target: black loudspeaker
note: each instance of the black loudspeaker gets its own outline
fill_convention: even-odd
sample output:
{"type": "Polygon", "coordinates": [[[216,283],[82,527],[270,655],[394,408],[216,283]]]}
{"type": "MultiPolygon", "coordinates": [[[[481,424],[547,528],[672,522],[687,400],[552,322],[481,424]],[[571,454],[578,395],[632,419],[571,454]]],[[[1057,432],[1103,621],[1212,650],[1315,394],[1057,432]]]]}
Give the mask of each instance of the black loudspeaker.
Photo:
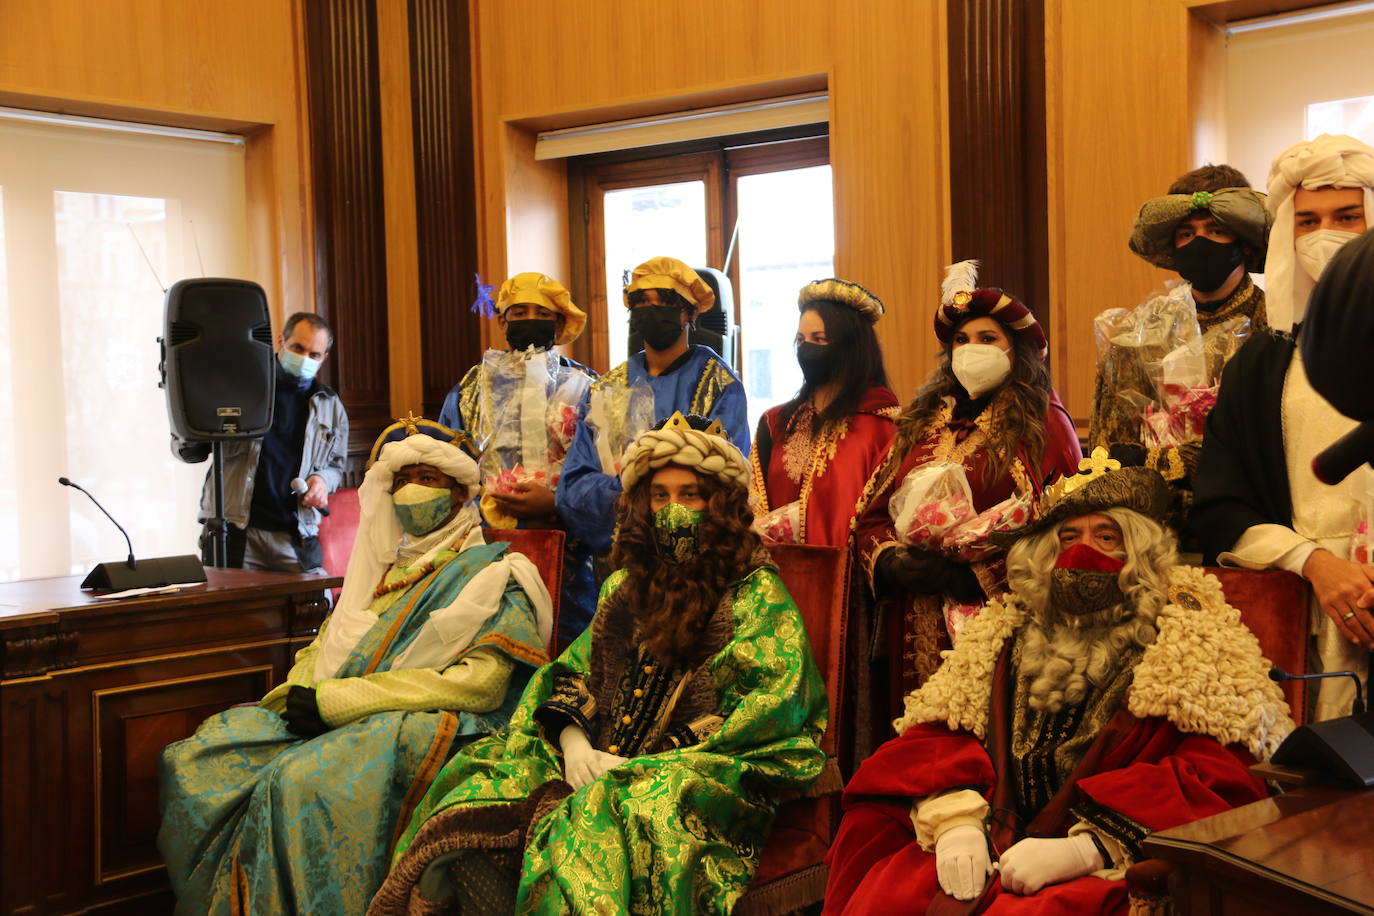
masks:
{"type": "MultiPolygon", "coordinates": [[[[733,322],[735,313],[732,283],[725,273],[715,268],[692,268],[712,290],[715,296],[715,302],[710,310],[698,317],[689,333],[689,343],[708,346],[723,358],[731,367],[736,364],[735,347],[738,335],[738,328],[733,322]]],[[[634,354],[643,349],[643,342],[640,336],[631,331],[628,340],[629,353],[634,354]]]]}
{"type": "Polygon", "coordinates": [[[256,282],[215,277],[179,280],[166,293],[161,373],[173,435],[184,441],[210,441],[262,437],[271,428],[273,418],[274,372],[273,337],[265,292],[256,282]]]}
{"type": "Polygon", "coordinates": [[[1294,730],[1277,749],[1272,759],[1275,764],[1319,771],[1337,785],[1359,789],[1374,786],[1374,711],[1363,714],[1308,724],[1294,730]]]}
{"type": "Polygon", "coordinates": [[[124,561],[102,563],[93,568],[81,584],[81,588],[121,591],[137,588],[152,588],[185,583],[201,583],[208,580],[199,557],[190,555],[162,558],[135,560],[132,568],[124,561]]]}

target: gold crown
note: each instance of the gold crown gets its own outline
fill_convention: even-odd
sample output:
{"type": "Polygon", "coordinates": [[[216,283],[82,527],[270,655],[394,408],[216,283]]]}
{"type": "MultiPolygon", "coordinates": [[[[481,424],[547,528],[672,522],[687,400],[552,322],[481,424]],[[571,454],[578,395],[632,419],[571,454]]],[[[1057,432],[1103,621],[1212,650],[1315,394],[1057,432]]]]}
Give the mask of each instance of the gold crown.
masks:
{"type": "MultiPolygon", "coordinates": [[[[663,428],[684,431],[693,429],[681,411],[676,411],[665,424],[663,428]]],[[[721,422],[717,419],[712,421],[704,432],[708,435],[726,438],[721,422]]]]}
{"type": "Polygon", "coordinates": [[[1045,490],[1045,504],[1051,506],[1096,479],[1111,471],[1120,470],[1122,466],[1120,462],[1109,457],[1106,448],[1098,445],[1089,456],[1079,460],[1079,473],[1063,477],[1045,490]]]}

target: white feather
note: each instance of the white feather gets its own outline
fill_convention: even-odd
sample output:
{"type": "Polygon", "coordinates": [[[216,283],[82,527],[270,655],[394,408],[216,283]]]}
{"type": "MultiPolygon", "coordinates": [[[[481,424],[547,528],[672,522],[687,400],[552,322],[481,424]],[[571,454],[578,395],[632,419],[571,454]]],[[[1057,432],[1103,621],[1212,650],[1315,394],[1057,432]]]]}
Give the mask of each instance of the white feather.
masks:
{"type": "Polygon", "coordinates": [[[975,259],[969,259],[949,265],[945,269],[945,275],[941,285],[941,305],[947,305],[951,304],[955,295],[960,292],[971,292],[977,288],[977,282],[979,261],[975,259]]]}

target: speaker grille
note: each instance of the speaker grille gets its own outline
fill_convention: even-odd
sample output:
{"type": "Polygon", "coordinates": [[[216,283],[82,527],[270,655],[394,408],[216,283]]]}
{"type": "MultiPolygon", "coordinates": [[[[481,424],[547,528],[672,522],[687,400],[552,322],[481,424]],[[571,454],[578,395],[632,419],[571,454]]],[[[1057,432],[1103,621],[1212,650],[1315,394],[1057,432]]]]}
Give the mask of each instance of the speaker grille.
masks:
{"type": "Polygon", "coordinates": [[[262,324],[254,327],[251,332],[252,340],[270,347],[273,343],[273,336],[270,324],[262,324]]]}
{"type": "Polygon", "coordinates": [[[168,345],[174,347],[186,344],[198,338],[200,333],[198,324],[182,321],[172,321],[168,337],[168,345]]]}

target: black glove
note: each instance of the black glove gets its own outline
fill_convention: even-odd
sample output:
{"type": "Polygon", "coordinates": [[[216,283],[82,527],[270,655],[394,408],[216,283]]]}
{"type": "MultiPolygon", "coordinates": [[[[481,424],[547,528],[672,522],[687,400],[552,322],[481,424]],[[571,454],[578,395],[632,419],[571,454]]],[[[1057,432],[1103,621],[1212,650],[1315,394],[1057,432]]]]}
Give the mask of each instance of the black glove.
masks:
{"type": "Polygon", "coordinates": [[[887,549],[880,555],[875,571],[879,586],[885,590],[911,594],[948,595],[962,602],[981,601],[985,597],[972,568],[968,565],[917,547],[901,546],[887,549]]]}
{"type": "Polygon", "coordinates": [[[315,689],[299,686],[292,686],[287,694],[286,710],[282,714],[288,730],[303,738],[313,738],[329,730],[329,726],[322,719],[319,712],[315,689]]]}

